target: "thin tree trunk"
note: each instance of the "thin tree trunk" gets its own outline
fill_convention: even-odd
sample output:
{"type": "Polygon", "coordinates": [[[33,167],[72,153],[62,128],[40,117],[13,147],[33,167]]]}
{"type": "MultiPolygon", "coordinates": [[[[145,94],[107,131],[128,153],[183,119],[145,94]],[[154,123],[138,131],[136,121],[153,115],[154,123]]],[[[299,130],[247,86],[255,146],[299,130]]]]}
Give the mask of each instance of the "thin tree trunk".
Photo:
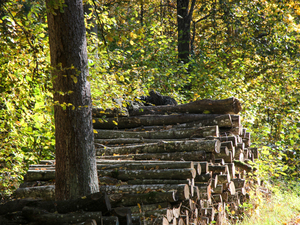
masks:
{"type": "Polygon", "coordinates": [[[93,193],[98,191],[98,183],[95,156],[93,128],[92,125],[92,111],[90,86],[87,80],[88,72],[86,33],[84,21],[83,8],[82,0],[66,0],[63,6],[59,6],[56,10],[53,1],[47,0],[49,37],[53,81],[54,97],[54,107],[56,147],[56,199],[61,200],[72,199],[93,193]]]}

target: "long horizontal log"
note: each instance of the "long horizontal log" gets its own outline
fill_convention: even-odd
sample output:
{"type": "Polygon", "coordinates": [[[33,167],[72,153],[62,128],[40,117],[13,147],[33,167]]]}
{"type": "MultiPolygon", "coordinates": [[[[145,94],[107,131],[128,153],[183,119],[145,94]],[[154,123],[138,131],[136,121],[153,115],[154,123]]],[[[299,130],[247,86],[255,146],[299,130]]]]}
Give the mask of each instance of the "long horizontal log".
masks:
{"type": "Polygon", "coordinates": [[[82,223],[92,219],[96,221],[96,223],[102,224],[102,212],[74,212],[65,214],[51,213],[48,212],[42,209],[27,206],[22,209],[22,214],[32,222],[33,222],[37,224],[49,225],[58,224],[56,225],[82,223]]]}
{"type": "Polygon", "coordinates": [[[124,138],[159,139],[169,139],[192,138],[201,138],[209,136],[219,137],[219,130],[218,126],[205,126],[207,127],[187,128],[182,128],[165,130],[157,131],[142,131],[138,132],[128,131],[110,130],[106,130],[96,129],[94,135],[95,139],[109,139],[124,138]]]}
{"type": "Polygon", "coordinates": [[[79,210],[88,211],[101,211],[105,213],[111,210],[111,205],[106,194],[98,192],[97,193],[91,194],[77,199],[61,201],[45,201],[29,199],[22,199],[18,200],[10,201],[4,204],[0,204],[0,215],[2,215],[13,212],[20,211],[26,206],[34,207],[45,210],[49,212],[65,213],[74,212],[79,210]]]}
{"type": "Polygon", "coordinates": [[[196,172],[194,168],[190,169],[186,168],[187,169],[176,169],[154,170],[104,170],[98,171],[98,176],[110,176],[118,179],[124,181],[136,179],[183,179],[183,178],[187,179],[191,179],[195,177],[196,176],[196,172]]]}
{"type": "Polygon", "coordinates": [[[234,160],[235,167],[242,168],[240,169],[244,170],[248,172],[251,172],[257,170],[257,168],[253,167],[252,166],[248,164],[238,160],[234,160]]]}
{"type": "Polygon", "coordinates": [[[160,202],[162,203],[152,204],[141,204],[137,206],[132,206],[130,207],[131,211],[131,213],[137,213],[147,211],[155,210],[161,208],[172,208],[171,204],[168,202],[160,202]]]}
{"type": "Polygon", "coordinates": [[[15,197],[18,198],[28,198],[37,199],[50,200],[54,200],[55,198],[55,187],[54,185],[51,185],[47,186],[38,186],[34,187],[18,188],[14,193],[15,197]]]}
{"type": "Polygon", "coordinates": [[[179,161],[167,162],[163,163],[159,162],[155,162],[147,163],[147,161],[139,162],[134,161],[122,163],[122,161],[116,161],[115,163],[109,164],[103,164],[97,163],[97,169],[100,170],[105,170],[116,169],[121,170],[119,169],[130,170],[143,170],[164,169],[169,169],[190,168],[197,168],[199,164],[195,163],[195,167],[193,162],[179,161]]]}
{"type": "Polygon", "coordinates": [[[55,179],[55,170],[28,170],[26,175],[25,176],[24,180],[28,182],[33,181],[46,181],[55,179]]]}
{"type": "Polygon", "coordinates": [[[190,191],[189,190],[189,186],[186,184],[172,184],[174,185],[168,184],[156,184],[148,185],[150,184],[146,185],[115,185],[101,186],[100,189],[101,192],[105,192],[108,194],[115,194],[120,193],[127,194],[140,194],[152,192],[165,192],[172,191],[176,190],[176,194],[178,198],[178,200],[184,200],[189,198],[190,191]]]}
{"type": "Polygon", "coordinates": [[[194,113],[200,113],[223,114],[238,114],[242,109],[241,104],[237,98],[231,97],[231,98],[220,100],[212,100],[208,99],[200,100],[188,103],[175,106],[163,105],[165,106],[151,106],[141,107],[137,109],[133,110],[129,112],[130,116],[137,115],[157,114],[174,113],[187,113],[185,112],[194,113]]]}
{"type": "MultiPolygon", "coordinates": [[[[165,115],[145,116],[127,117],[111,118],[107,118],[104,120],[100,118],[93,118],[93,129],[114,129],[119,128],[117,129],[136,128],[142,126],[161,126],[181,124],[188,123],[192,123],[186,126],[193,126],[193,122],[195,126],[201,127],[206,126],[214,126],[216,125],[220,127],[225,127],[229,128],[233,127],[231,117],[229,114],[222,115],[218,114],[179,114],[177,115],[165,115]]],[[[180,127],[175,126],[174,129],[179,129],[180,127]]]]}
{"type": "Polygon", "coordinates": [[[192,179],[187,179],[181,178],[181,180],[177,180],[173,179],[172,180],[168,179],[140,179],[128,180],[127,183],[131,185],[138,185],[159,184],[171,184],[169,185],[176,184],[188,184],[189,186],[192,185],[192,179]]]}
{"type": "Polygon", "coordinates": [[[214,157],[212,153],[207,153],[204,151],[196,151],[194,152],[183,152],[163,153],[155,154],[155,153],[135,154],[108,156],[97,156],[98,159],[106,159],[123,160],[121,159],[130,160],[128,159],[135,160],[154,160],[152,159],[166,160],[170,161],[171,160],[176,160],[181,161],[179,160],[190,161],[211,161],[214,157]]]}
{"type": "Polygon", "coordinates": [[[221,145],[219,140],[190,140],[188,141],[183,141],[165,142],[145,144],[131,146],[114,147],[100,148],[102,149],[96,148],[96,155],[101,156],[99,155],[127,154],[150,153],[157,153],[178,152],[203,151],[213,153],[220,153],[220,145],[221,145]]]}
{"type": "Polygon", "coordinates": [[[163,202],[169,202],[171,203],[179,201],[176,195],[176,191],[172,192],[153,192],[141,194],[114,194],[108,195],[111,205],[113,208],[123,206],[134,206],[141,203],[146,204],[153,204],[163,202]]]}

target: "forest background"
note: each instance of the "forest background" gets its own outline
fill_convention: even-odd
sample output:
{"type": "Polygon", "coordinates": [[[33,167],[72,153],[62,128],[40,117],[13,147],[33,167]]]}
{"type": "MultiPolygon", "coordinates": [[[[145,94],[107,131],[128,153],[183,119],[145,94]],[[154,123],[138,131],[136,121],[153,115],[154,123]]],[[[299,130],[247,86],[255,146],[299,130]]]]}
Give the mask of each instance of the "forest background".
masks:
{"type": "MultiPolygon", "coordinates": [[[[181,104],[199,99],[222,99],[234,96],[243,103],[242,120],[246,128],[251,131],[254,145],[260,148],[261,158],[258,164],[261,178],[270,181],[280,178],[288,182],[300,182],[300,158],[300,116],[299,112],[300,92],[299,78],[300,66],[300,5],[299,1],[255,0],[198,0],[188,5],[190,14],[190,31],[188,56],[182,60],[178,52],[178,28],[177,3],[186,1],[161,0],[117,1],[85,0],[84,4],[87,30],[89,69],[93,106],[105,108],[118,107],[113,100],[122,98],[128,100],[147,95],[152,89],[173,97],[181,104]]],[[[0,150],[0,197],[9,196],[22,179],[29,165],[37,162],[42,159],[53,159],[55,155],[54,117],[52,87],[49,45],[45,2],[41,0],[8,0],[0,2],[0,150]]],[[[65,6],[63,0],[59,0],[61,7],[65,6]]]]}

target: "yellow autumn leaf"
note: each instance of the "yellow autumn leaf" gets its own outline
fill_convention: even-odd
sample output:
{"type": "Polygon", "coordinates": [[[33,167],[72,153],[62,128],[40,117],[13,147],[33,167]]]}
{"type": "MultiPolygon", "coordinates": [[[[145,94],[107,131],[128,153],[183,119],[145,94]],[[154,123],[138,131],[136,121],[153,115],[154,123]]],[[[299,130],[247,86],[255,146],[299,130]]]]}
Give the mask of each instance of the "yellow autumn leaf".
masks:
{"type": "Polygon", "coordinates": [[[93,130],[94,133],[99,133],[95,130],[93,130]]]}
{"type": "Polygon", "coordinates": [[[88,197],[84,196],[80,198],[85,199],[88,197]]]}
{"type": "Polygon", "coordinates": [[[124,76],[122,74],[119,78],[119,80],[123,82],[124,80],[124,76]]]}
{"type": "Polygon", "coordinates": [[[97,122],[93,119],[92,122],[95,123],[97,122]]]}
{"type": "Polygon", "coordinates": [[[130,41],[130,45],[134,45],[134,43],[131,39],[130,41]]]}
{"type": "Polygon", "coordinates": [[[118,123],[117,122],[113,120],[112,122],[116,125],[118,125],[118,123]]]}

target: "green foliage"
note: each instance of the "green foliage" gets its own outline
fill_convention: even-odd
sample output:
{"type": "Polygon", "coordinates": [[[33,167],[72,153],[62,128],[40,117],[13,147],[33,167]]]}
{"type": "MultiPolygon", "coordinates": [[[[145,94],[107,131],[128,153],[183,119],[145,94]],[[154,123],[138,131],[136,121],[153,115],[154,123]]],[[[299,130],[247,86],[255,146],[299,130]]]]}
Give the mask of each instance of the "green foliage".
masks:
{"type": "Polygon", "coordinates": [[[29,1],[22,4],[15,2],[6,2],[1,5],[0,32],[1,32],[0,47],[0,115],[0,137],[1,141],[0,162],[0,195],[5,194],[9,194],[17,185],[29,164],[33,163],[42,158],[53,158],[54,154],[54,128],[52,114],[53,114],[50,101],[52,97],[49,88],[51,88],[50,76],[47,68],[49,63],[48,53],[48,41],[46,37],[45,10],[43,5],[38,1],[29,1]]]}

